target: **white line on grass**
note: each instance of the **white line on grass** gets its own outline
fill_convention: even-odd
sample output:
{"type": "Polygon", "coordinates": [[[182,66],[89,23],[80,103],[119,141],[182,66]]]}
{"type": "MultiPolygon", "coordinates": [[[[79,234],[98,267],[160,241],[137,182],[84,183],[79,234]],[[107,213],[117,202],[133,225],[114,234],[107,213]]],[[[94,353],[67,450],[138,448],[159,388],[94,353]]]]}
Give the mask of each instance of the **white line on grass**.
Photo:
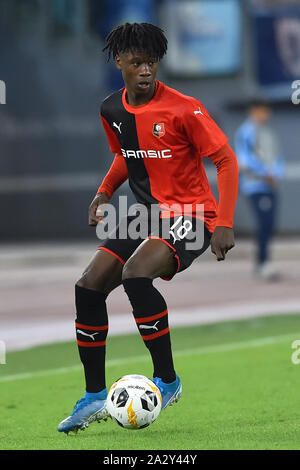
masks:
{"type": "MultiPolygon", "coordinates": [[[[175,327],[217,323],[226,321],[247,319],[273,315],[281,315],[285,312],[299,314],[300,308],[300,298],[296,298],[298,299],[269,301],[235,301],[226,303],[222,306],[216,305],[183,309],[174,309],[169,316],[169,321],[171,329],[175,327]]],[[[43,321],[39,318],[35,321],[18,322],[18,329],[16,332],[15,322],[5,324],[1,322],[1,340],[5,341],[6,345],[6,351],[12,351],[26,349],[44,344],[66,341],[74,341],[74,327],[73,322],[68,319],[50,319],[43,321]]],[[[115,336],[136,333],[137,329],[133,315],[128,313],[126,314],[122,313],[111,315],[110,323],[109,336],[115,336]]]]}
{"type": "MultiPolygon", "coordinates": [[[[265,337],[248,341],[228,343],[217,345],[206,346],[200,348],[188,349],[180,351],[175,351],[173,355],[176,357],[182,357],[192,355],[199,355],[204,354],[224,352],[242,349],[253,348],[280,343],[288,340],[292,341],[294,339],[300,339],[300,334],[293,333],[295,334],[290,334],[275,336],[265,337]]],[[[45,376],[61,374],[82,370],[82,364],[77,365],[41,371],[36,371],[16,374],[0,377],[0,383],[45,376]]],[[[150,355],[144,355],[140,356],[134,356],[126,358],[121,358],[108,360],[106,364],[109,366],[121,365],[136,362],[142,362],[150,359],[150,355]]]]}

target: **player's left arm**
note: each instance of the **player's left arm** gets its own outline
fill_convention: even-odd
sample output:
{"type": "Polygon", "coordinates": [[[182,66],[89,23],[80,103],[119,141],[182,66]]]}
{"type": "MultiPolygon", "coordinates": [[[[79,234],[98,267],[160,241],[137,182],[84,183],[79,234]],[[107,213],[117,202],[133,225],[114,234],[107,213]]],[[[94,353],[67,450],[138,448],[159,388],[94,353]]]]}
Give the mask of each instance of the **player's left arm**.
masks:
{"type": "Polygon", "coordinates": [[[225,144],[224,146],[214,153],[208,156],[217,168],[218,187],[219,193],[219,204],[218,215],[214,232],[211,239],[211,251],[215,254],[218,261],[224,260],[227,252],[235,246],[234,239],[233,223],[235,206],[238,193],[238,184],[239,174],[237,158],[235,154],[229,145],[225,144]]]}
{"type": "Polygon", "coordinates": [[[224,260],[226,254],[234,245],[233,222],[234,210],[238,192],[238,166],[237,159],[231,147],[227,144],[228,140],[226,136],[216,123],[210,116],[204,105],[196,99],[190,98],[186,104],[183,115],[180,117],[183,131],[189,141],[197,151],[199,157],[209,157],[217,168],[218,178],[219,200],[219,206],[216,227],[211,239],[211,250],[215,254],[218,261],[224,260]]]}

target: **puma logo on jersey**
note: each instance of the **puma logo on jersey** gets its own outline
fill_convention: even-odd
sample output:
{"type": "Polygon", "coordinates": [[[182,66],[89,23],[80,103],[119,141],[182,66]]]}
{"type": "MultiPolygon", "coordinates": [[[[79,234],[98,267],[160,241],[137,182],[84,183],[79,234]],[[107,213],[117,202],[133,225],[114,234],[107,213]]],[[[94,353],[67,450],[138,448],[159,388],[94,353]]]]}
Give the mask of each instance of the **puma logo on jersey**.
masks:
{"type": "Polygon", "coordinates": [[[77,329],[77,332],[85,336],[91,337],[93,341],[95,341],[94,336],[95,335],[99,333],[100,332],[98,332],[91,334],[86,333],[79,329],[77,329]]]}
{"type": "Polygon", "coordinates": [[[122,122],[118,123],[120,124],[118,126],[114,121],[113,123],[113,127],[116,127],[121,135],[121,129],[120,129],[122,122]]]}
{"type": "Polygon", "coordinates": [[[199,106],[199,110],[195,110],[194,113],[195,115],[200,114],[204,115],[203,114],[201,110],[200,109],[200,108],[199,106]]]}
{"type": "Polygon", "coordinates": [[[127,150],[121,149],[123,157],[126,158],[131,158],[129,157],[138,158],[168,158],[172,158],[171,149],[157,150],[136,150],[138,151],[132,150],[127,150]]]}
{"type": "Polygon", "coordinates": [[[148,329],[156,329],[154,330],[158,331],[158,329],[156,325],[160,322],[158,320],[154,325],[150,326],[152,325],[139,325],[139,328],[148,329]]]}

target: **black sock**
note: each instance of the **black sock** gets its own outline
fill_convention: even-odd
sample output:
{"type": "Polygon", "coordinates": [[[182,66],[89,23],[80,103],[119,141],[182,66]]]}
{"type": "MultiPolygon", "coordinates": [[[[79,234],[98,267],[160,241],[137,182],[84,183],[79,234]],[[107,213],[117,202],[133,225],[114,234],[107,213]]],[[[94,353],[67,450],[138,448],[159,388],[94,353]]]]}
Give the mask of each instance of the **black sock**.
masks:
{"type": "Polygon", "coordinates": [[[134,316],[140,333],[143,339],[145,344],[149,350],[152,358],[154,369],[153,376],[161,378],[164,382],[169,383],[176,379],[172,356],[170,335],[168,321],[168,312],[166,303],[163,297],[153,285],[150,278],[141,277],[139,278],[130,278],[123,281],[124,288],[132,305],[134,316]]]}
{"type": "Polygon", "coordinates": [[[105,300],[107,295],[102,293],[75,285],[75,299],[77,315],[76,320],[76,333],[79,355],[84,368],[86,384],[86,391],[92,393],[98,392],[106,387],[105,378],[105,364],[106,340],[108,329],[108,320],[105,300]]]}

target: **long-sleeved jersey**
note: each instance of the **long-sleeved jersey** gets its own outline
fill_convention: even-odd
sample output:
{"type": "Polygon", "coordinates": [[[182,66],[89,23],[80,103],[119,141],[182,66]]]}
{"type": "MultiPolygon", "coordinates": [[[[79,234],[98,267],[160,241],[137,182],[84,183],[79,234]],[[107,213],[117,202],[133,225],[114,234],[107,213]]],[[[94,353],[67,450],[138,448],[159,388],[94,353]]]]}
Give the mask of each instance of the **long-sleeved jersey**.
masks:
{"type": "Polygon", "coordinates": [[[227,144],[228,139],[209,115],[202,103],[195,98],[184,95],[156,80],[156,91],[153,98],[142,106],[130,106],[126,99],[126,87],[104,99],[101,109],[101,117],[111,151],[116,154],[115,161],[99,189],[98,192],[106,192],[110,197],[116,188],[128,178],[130,187],[139,203],[148,205],[157,203],[161,209],[161,217],[168,217],[169,212],[167,208],[175,204],[181,206],[185,204],[192,205],[192,214],[196,216],[196,204],[204,204],[204,220],[209,230],[213,231],[216,225],[232,227],[234,210],[238,185],[238,169],[235,155],[227,144]],[[211,190],[202,161],[202,157],[210,157],[217,167],[220,202],[219,206],[211,190]],[[223,148],[222,154],[218,153],[223,148]]]}

